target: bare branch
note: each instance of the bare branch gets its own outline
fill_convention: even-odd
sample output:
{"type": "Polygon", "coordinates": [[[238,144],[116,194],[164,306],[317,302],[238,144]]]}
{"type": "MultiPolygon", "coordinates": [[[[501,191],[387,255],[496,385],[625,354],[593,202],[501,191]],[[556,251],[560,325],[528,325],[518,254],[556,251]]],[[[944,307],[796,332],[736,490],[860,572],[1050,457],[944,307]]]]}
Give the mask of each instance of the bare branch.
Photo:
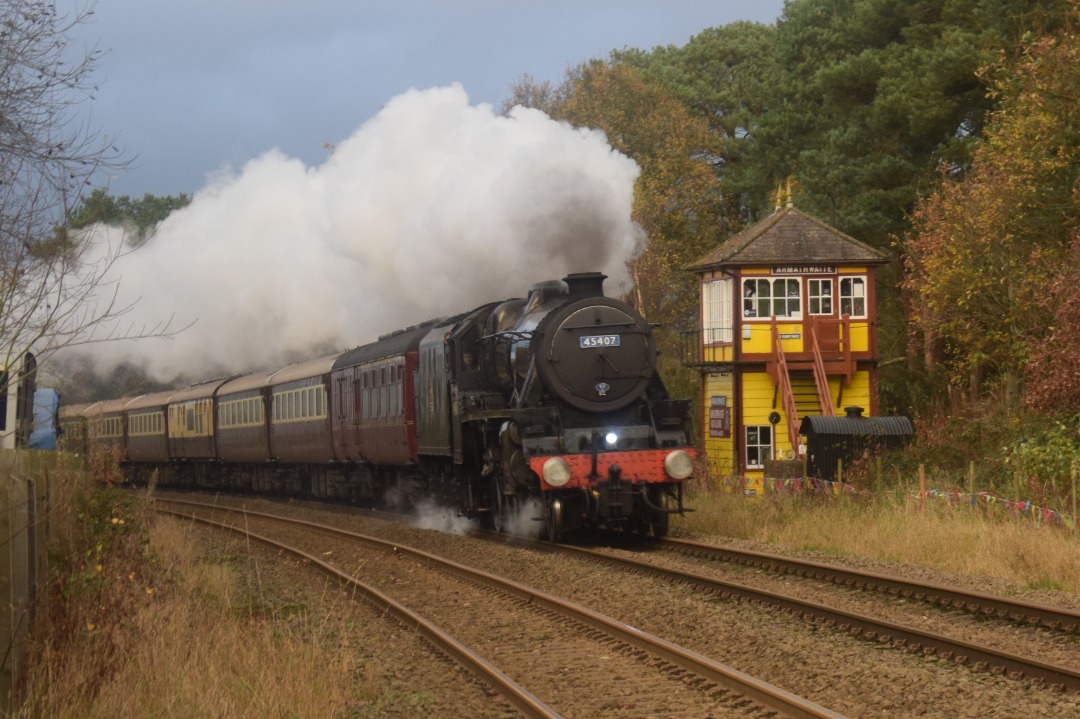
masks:
{"type": "Polygon", "coordinates": [[[125,253],[122,241],[110,247],[107,235],[92,230],[70,233],[67,222],[95,174],[121,170],[126,164],[114,141],[82,121],[81,106],[93,99],[94,86],[89,76],[103,53],[96,48],[80,52],[71,46],[69,32],[92,16],[92,6],[74,10],[70,15],[59,14],[52,0],[9,0],[0,7],[0,362],[7,367],[31,349],[41,359],[62,348],[91,343],[149,337],[170,337],[183,330],[174,328],[172,318],[150,326],[120,325],[120,320],[132,310],[134,303],[120,304],[114,265],[125,253]]]}

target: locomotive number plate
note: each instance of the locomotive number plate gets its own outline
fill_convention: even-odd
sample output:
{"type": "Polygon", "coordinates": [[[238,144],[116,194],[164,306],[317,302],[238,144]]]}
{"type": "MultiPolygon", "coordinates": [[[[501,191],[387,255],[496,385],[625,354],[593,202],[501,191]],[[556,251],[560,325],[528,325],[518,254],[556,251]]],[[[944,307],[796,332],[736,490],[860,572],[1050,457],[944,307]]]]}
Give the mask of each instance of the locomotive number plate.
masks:
{"type": "Polygon", "coordinates": [[[583,349],[588,348],[611,347],[621,346],[621,335],[597,335],[595,336],[584,336],[579,338],[580,346],[583,349]]]}

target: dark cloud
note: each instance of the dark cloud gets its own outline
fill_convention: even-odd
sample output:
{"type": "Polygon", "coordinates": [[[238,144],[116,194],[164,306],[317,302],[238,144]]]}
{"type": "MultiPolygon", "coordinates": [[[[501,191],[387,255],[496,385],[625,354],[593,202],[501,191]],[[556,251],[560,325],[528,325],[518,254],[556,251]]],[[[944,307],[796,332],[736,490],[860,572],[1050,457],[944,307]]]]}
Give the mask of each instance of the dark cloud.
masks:
{"type": "Polygon", "coordinates": [[[565,68],[620,48],[683,44],[701,30],[740,19],[773,22],[782,10],[783,0],[671,0],[661,3],[650,0],[466,0],[450,3],[440,0],[317,0],[310,2],[271,0],[189,0],[180,4],[137,0],[98,0],[92,20],[77,29],[80,43],[107,51],[95,76],[102,88],[89,108],[94,126],[119,139],[135,161],[134,167],[109,182],[114,193],[131,195],[193,193],[205,184],[207,176],[225,165],[236,167],[274,147],[311,165],[326,160],[325,145],[342,141],[389,100],[411,88],[425,89],[460,82],[474,103],[499,104],[508,93],[508,85],[526,73],[542,80],[560,81],[565,68]]]}

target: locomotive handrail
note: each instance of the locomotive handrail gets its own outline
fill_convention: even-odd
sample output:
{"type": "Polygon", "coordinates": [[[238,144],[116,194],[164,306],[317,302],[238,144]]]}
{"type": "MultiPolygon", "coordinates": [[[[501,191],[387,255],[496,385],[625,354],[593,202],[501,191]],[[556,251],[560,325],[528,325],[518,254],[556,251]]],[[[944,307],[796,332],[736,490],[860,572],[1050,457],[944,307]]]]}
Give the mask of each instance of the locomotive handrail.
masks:
{"type": "Polygon", "coordinates": [[[486,335],[482,335],[479,339],[480,341],[494,339],[497,341],[506,339],[517,340],[527,340],[532,338],[535,333],[534,329],[525,331],[504,331],[486,335]]]}

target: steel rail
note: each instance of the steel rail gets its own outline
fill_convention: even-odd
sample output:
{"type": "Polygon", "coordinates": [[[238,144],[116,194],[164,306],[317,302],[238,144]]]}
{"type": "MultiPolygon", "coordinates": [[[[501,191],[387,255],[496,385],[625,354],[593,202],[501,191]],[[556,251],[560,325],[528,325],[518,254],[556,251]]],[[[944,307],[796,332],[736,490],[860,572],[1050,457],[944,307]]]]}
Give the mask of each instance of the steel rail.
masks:
{"type": "MultiPolygon", "coordinates": [[[[524,599],[584,625],[599,630],[628,645],[635,647],[734,691],[792,719],[845,719],[841,715],[810,701],[709,658],[577,604],[536,590],[519,583],[398,543],[333,527],[282,516],[181,500],[157,498],[156,500],[230,512],[287,523],[366,543],[388,551],[396,551],[447,569],[524,599]]],[[[241,532],[245,529],[222,525],[241,532]]],[[[181,513],[173,513],[184,517],[191,516],[181,513]]]]}
{"type": "Polygon", "coordinates": [[[908,597],[976,613],[988,614],[1036,624],[1068,633],[1080,633],[1080,613],[1021,600],[1016,600],[968,590],[805,560],[795,559],[767,553],[708,545],[684,540],[666,538],[657,542],[659,546],[678,552],[761,568],[771,568],[787,573],[818,579],[824,579],[861,588],[871,588],[885,593],[908,597]]]}
{"type": "Polygon", "coordinates": [[[579,547],[548,544],[553,550],[580,555],[588,559],[621,566],[662,578],[695,586],[725,597],[733,596],[748,601],[766,603],[786,610],[799,616],[817,618],[847,631],[860,633],[870,639],[889,643],[899,648],[905,647],[912,651],[933,651],[940,657],[1001,672],[1015,679],[1028,679],[1061,690],[1080,691],[1080,672],[1019,655],[1008,653],[858,614],[828,607],[824,605],[733,582],[716,579],[579,547]]]}
{"type": "MultiPolygon", "coordinates": [[[[496,667],[426,619],[380,591],[314,556],[243,528],[175,511],[158,508],[159,512],[199,522],[211,526],[235,532],[269,546],[289,553],[317,567],[330,575],[359,590],[367,600],[383,611],[390,613],[407,626],[421,633],[438,648],[491,686],[525,716],[531,719],[562,719],[559,714],[503,673],[496,667]]],[[[202,505],[216,509],[223,509],[217,505],[202,505]]],[[[162,500],[173,502],[180,500],[162,500]]]]}

